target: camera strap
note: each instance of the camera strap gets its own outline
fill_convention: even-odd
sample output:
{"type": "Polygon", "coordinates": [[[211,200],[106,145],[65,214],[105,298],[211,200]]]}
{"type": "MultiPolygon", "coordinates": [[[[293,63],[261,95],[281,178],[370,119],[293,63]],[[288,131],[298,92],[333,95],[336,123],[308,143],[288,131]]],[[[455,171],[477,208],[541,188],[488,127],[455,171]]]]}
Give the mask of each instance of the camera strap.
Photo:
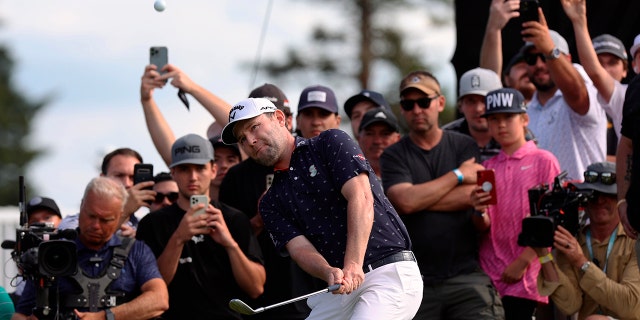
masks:
{"type": "Polygon", "coordinates": [[[113,247],[113,252],[112,257],[105,271],[100,277],[94,278],[90,277],[83,271],[76,273],[72,278],[82,288],[83,292],[79,294],[71,294],[66,296],[64,300],[64,306],[76,308],[81,307],[88,307],[90,312],[96,312],[102,308],[116,306],[118,303],[117,299],[125,296],[125,292],[107,292],[107,289],[113,281],[118,279],[125,264],[130,251],[136,239],[117,235],[121,241],[121,245],[113,247]]]}

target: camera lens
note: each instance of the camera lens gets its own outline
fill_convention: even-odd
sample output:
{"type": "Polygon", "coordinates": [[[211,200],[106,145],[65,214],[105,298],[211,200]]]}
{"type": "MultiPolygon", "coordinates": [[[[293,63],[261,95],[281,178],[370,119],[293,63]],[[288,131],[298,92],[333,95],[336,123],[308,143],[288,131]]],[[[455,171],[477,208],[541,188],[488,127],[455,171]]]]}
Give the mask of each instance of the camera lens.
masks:
{"type": "Polygon", "coordinates": [[[40,272],[42,275],[53,276],[64,276],[76,274],[77,264],[77,256],[75,243],[65,240],[57,240],[55,241],[43,242],[39,247],[39,254],[38,256],[40,272]]]}

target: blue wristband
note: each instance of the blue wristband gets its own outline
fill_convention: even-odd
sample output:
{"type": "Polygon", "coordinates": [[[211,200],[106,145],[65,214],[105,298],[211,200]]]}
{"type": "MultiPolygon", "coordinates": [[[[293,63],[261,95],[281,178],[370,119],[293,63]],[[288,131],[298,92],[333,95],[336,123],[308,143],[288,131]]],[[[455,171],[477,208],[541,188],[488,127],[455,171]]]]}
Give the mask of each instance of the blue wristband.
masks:
{"type": "Polygon", "coordinates": [[[464,177],[461,171],[457,168],[452,171],[457,177],[458,183],[458,184],[462,184],[464,179],[464,177]]]}

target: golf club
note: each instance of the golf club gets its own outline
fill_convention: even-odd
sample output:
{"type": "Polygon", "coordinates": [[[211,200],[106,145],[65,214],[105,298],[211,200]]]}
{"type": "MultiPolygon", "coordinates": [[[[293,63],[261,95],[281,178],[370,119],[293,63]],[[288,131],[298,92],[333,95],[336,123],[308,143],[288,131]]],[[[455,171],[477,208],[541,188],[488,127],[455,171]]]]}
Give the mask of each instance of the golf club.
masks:
{"type": "Polygon", "coordinates": [[[241,314],[247,315],[251,315],[263,312],[270,309],[282,306],[287,304],[306,299],[312,296],[323,293],[330,292],[334,291],[340,288],[341,284],[335,284],[324,289],[311,293],[298,297],[285,301],[264,307],[259,308],[255,310],[248,305],[240,299],[232,299],[229,303],[229,307],[233,310],[241,314]]]}

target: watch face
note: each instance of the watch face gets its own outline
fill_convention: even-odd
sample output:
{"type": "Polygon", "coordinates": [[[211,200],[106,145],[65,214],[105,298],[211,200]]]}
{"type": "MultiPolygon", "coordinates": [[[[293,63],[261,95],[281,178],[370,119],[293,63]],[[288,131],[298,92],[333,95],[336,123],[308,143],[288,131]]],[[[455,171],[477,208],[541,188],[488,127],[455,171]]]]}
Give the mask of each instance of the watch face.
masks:
{"type": "Polygon", "coordinates": [[[559,47],[558,49],[557,47],[553,49],[551,54],[554,59],[555,59],[559,58],[561,53],[559,47]]]}

